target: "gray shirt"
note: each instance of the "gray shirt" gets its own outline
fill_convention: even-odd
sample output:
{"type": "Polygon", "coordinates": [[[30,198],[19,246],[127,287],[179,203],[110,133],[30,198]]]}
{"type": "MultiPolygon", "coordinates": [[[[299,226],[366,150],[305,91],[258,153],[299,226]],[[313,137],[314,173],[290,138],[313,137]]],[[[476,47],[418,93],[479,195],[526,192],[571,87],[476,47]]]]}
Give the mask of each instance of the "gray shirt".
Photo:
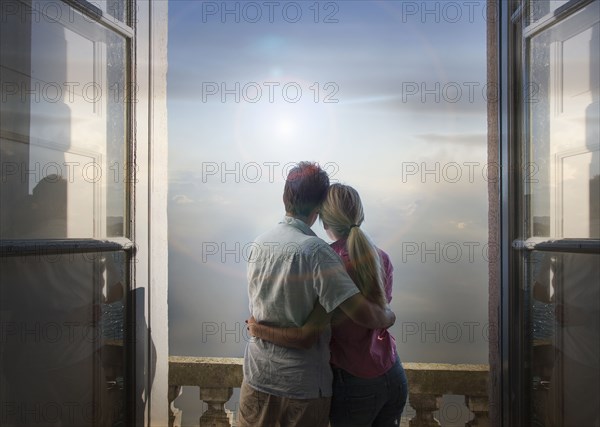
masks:
{"type": "MultiPolygon", "coordinates": [[[[283,327],[302,326],[318,300],[328,313],[359,291],[346,272],[339,256],[321,239],[317,237],[306,223],[291,217],[286,217],[276,227],[256,239],[252,246],[247,269],[250,312],[258,322],[283,327]]],[[[329,349],[330,331],[328,327],[320,337],[316,345],[307,350],[286,348],[258,339],[253,339],[247,344],[244,360],[244,379],[250,386],[260,391],[279,396],[302,399],[332,396],[332,375],[329,363],[330,354],[329,349]]]]}

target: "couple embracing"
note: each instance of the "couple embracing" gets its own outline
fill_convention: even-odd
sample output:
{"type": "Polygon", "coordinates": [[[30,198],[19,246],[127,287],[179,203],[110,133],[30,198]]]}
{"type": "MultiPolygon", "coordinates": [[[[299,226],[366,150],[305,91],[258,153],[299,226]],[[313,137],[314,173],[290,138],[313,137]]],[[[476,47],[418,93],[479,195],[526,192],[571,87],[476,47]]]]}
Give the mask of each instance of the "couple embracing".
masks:
{"type": "Polygon", "coordinates": [[[373,245],[361,229],[364,216],[359,194],[351,187],[339,184],[330,185],[327,173],[314,163],[302,162],[289,171],[282,196],[287,216],[272,229],[255,240],[249,259],[247,275],[251,317],[247,320],[250,333],[254,338],[247,345],[244,358],[244,379],[241,389],[238,425],[242,427],[298,427],[385,426],[398,426],[407,395],[406,377],[396,350],[395,341],[386,329],[395,323],[395,315],[388,306],[392,293],[392,265],[387,254],[373,245]],[[319,216],[327,235],[335,242],[329,245],[315,235],[311,228],[319,216]]]}

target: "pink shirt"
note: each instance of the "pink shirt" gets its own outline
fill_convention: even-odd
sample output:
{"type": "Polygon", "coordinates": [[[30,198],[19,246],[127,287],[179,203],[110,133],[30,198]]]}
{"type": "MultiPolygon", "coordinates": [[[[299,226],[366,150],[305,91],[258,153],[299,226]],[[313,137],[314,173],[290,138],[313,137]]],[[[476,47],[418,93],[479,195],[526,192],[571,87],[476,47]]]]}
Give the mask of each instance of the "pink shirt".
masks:
{"type": "MultiPolygon", "coordinates": [[[[332,324],[332,335],[330,344],[331,356],[330,362],[332,366],[343,369],[355,376],[366,378],[372,378],[383,374],[392,367],[396,359],[396,347],[394,337],[385,329],[368,329],[358,325],[352,321],[338,309],[335,315],[335,320],[332,324]]],[[[384,251],[377,249],[380,255],[384,274],[383,280],[387,301],[390,302],[392,298],[393,267],[388,256],[384,251]]],[[[346,239],[341,239],[331,244],[332,249],[340,255],[350,276],[354,279],[354,274],[349,264],[349,258],[346,246],[346,239]]]]}

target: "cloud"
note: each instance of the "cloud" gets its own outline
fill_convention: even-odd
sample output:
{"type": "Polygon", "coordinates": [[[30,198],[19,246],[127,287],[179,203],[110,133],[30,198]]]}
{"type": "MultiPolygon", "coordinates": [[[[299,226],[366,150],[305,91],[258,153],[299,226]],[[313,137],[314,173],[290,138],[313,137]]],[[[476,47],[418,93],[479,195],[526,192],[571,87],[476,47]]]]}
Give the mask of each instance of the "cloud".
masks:
{"type": "Polygon", "coordinates": [[[485,146],[487,139],[486,133],[460,133],[456,134],[426,133],[424,134],[419,134],[415,135],[416,139],[430,143],[437,144],[457,144],[470,146],[473,145],[477,145],[478,147],[485,146]]]}
{"type": "Polygon", "coordinates": [[[172,200],[175,204],[182,205],[194,203],[194,200],[185,195],[176,195],[172,197],[172,200]]]}
{"type": "Polygon", "coordinates": [[[415,201],[410,203],[405,207],[403,209],[401,206],[400,210],[406,217],[411,216],[417,211],[419,203],[419,199],[415,201]]]}

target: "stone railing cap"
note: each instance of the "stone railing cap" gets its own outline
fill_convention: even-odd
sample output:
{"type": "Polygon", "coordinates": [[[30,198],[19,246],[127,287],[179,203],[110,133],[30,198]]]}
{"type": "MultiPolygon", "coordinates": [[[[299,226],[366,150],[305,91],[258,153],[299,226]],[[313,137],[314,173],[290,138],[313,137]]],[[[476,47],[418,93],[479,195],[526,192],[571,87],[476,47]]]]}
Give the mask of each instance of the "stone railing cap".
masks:
{"type": "Polygon", "coordinates": [[[195,356],[169,356],[169,384],[183,386],[197,386],[207,388],[219,388],[228,387],[235,388],[240,387],[243,377],[243,359],[239,358],[193,357],[195,356]]]}

